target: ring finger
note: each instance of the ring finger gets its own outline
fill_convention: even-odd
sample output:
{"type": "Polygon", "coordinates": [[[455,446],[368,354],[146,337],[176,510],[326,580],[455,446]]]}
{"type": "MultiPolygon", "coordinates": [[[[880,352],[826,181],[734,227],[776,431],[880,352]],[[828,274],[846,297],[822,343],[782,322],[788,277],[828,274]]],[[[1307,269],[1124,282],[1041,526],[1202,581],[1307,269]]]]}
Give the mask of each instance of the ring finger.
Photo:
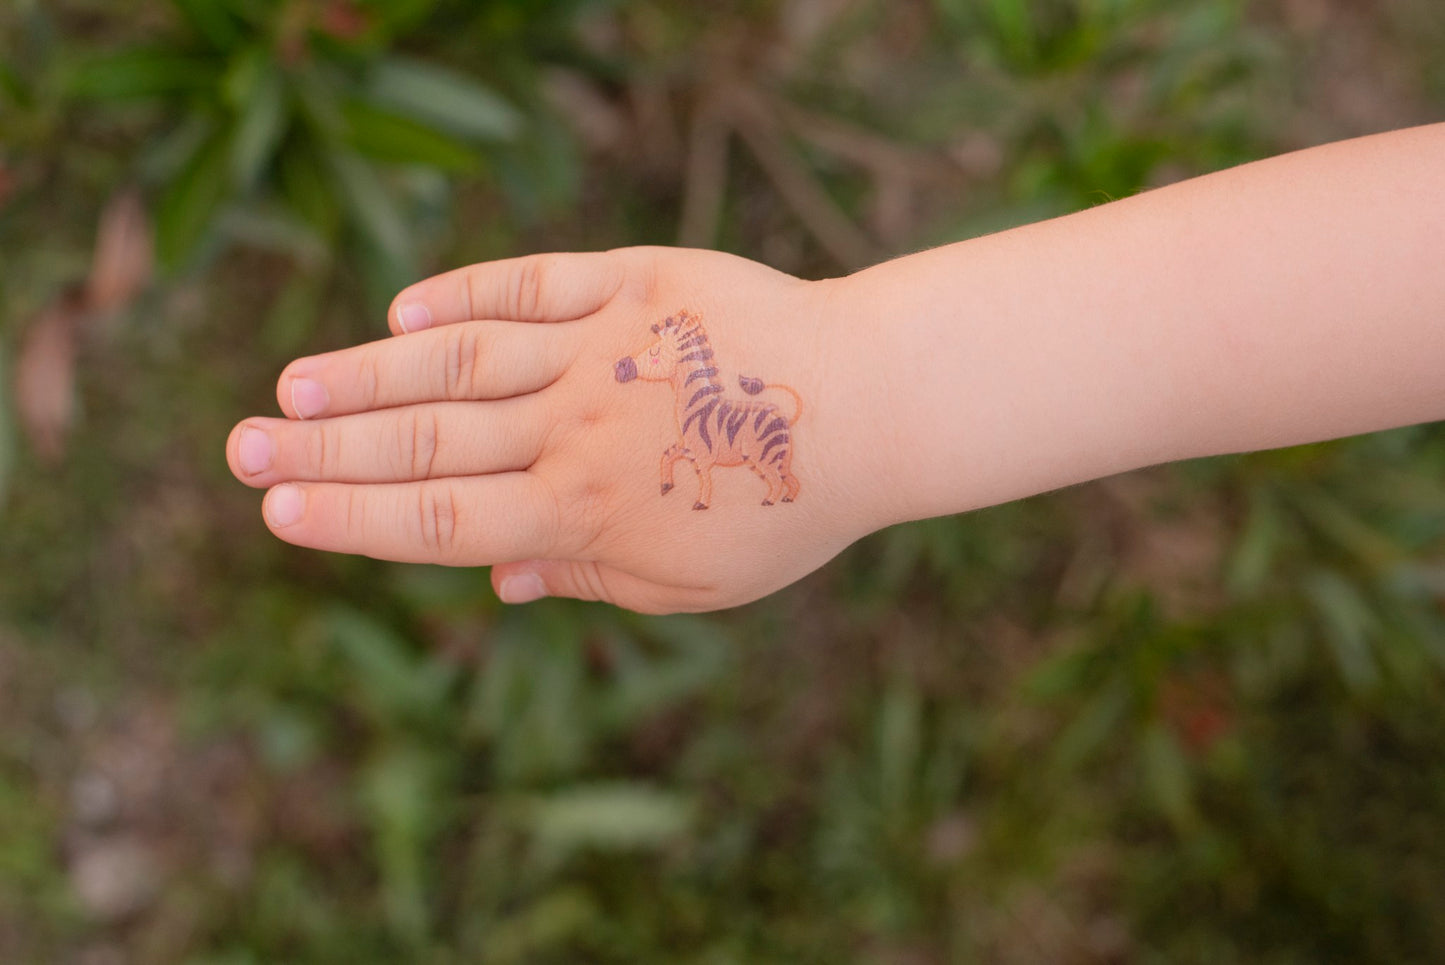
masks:
{"type": "Polygon", "coordinates": [[[519,322],[487,321],[446,326],[300,359],[288,365],[277,384],[278,403],[290,418],[310,419],[427,402],[497,400],[537,392],[559,379],[576,353],[576,330],[563,325],[538,326],[519,322]]]}

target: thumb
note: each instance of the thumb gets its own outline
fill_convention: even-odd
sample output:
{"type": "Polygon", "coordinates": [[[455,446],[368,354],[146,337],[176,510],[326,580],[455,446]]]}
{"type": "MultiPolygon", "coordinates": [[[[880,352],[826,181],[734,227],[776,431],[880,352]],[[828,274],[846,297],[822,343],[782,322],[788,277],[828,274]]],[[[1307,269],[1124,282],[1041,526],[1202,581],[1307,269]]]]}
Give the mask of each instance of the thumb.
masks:
{"type": "Polygon", "coordinates": [[[644,613],[665,613],[704,608],[690,605],[675,588],[661,586],[611,567],[588,561],[546,560],[531,560],[495,565],[491,572],[491,582],[499,598],[507,604],[524,604],[549,596],[606,602],[644,613]]]}

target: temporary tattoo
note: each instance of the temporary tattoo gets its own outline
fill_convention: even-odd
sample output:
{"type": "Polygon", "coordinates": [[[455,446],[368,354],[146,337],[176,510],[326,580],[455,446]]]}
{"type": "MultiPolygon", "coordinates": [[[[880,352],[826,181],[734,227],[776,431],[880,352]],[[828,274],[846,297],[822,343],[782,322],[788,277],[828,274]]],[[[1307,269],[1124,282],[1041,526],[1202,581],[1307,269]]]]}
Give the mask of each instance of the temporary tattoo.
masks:
{"type": "Polygon", "coordinates": [[[768,390],[781,390],[791,396],[795,408],[790,418],[775,404],[764,399],[729,398],[718,378],[718,369],[699,315],[684,311],[650,327],[656,338],[642,352],[614,363],[617,382],[643,381],[670,382],[673,388],[679,441],[664,452],[661,462],[661,492],[665,495],[674,488],[674,465],[681,459],[691,460],[699,478],[699,494],[692,509],[707,509],[711,500],[711,472],[714,467],[748,465],[768,486],[763,506],[795,501],[801,485],[791,471],[792,447],[791,429],[802,413],[802,400],[792,388],[741,375],[738,386],[750,397],[768,390]]]}

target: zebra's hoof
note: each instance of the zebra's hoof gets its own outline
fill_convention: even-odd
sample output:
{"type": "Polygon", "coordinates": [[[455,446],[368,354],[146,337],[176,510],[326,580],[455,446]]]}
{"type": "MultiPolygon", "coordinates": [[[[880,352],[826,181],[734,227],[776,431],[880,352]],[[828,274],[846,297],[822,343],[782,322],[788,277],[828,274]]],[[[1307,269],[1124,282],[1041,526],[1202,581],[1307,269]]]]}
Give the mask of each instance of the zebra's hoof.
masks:
{"type": "Polygon", "coordinates": [[[674,483],[666,483],[661,485],[661,494],[665,495],[669,492],[674,488],[674,483]]]}
{"type": "Polygon", "coordinates": [[[695,502],[692,510],[705,510],[709,507],[707,505],[701,502],[695,502]]]}
{"type": "Polygon", "coordinates": [[[784,496],[781,498],[781,502],[788,503],[794,502],[792,496],[784,496]]]}
{"type": "Polygon", "coordinates": [[[764,499],[761,504],[763,506],[771,506],[774,504],[772,499],[764,499]]]}

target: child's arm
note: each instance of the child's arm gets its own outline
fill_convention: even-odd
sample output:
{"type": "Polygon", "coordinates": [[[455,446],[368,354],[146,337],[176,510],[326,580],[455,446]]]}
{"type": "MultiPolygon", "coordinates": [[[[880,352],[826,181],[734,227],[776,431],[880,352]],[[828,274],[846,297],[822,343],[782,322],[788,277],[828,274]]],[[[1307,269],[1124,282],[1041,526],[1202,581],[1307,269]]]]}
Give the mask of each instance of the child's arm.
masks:
{"type": "Polygon", "coordinates": [[[277,390],[288,420],[249,419],[232,433],[227,456],[243,481],[269,488],[265,516],[276,534],[297,544],[391,558],[496,566],[492,578],[505,600],[548,594],[600,598],[642,610],[708,609],[752,600],[810,571],[858,536],[898,520],[962,511],[1160,461],[1296,443],[1445,416],[1445,271],[1445,124],[1320,148],[1199,179],[1058,220],[899,259],[844,279],[809,284],[720,253],[664,249],[526,258],[465,268],[412,286],[393,305],[391,326],[401,337],[292,363],[277,390]]]}
{"type": "Polygon", "coordinates": [[[1295,444],[1445,418],[1445,128],[1443,124],[1330,145],[1221,172],[1037,225],[898,259],[841,281],[860,333],[881,324],[891,333],[888,352],[907,352],[914,377],[891,382],[899,423],[928,426],[926,443],[899,450],[901,475],[920,481],[897,506],[897,518],[953,513],[1154,463],[1295,444]]]}

